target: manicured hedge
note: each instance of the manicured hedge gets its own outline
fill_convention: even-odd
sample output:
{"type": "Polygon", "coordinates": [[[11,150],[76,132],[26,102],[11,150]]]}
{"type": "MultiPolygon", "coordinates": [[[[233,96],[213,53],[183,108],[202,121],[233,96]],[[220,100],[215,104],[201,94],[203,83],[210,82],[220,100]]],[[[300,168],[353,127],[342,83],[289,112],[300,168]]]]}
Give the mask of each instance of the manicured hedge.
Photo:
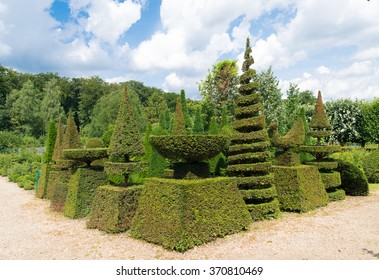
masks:
{"type": "Polygon", "coordinates": [[[251,95],[242,96],[238,97],[236,101],[236,105],[239,107],[240,106],[244,107],[247,106],[254,104],[255,104],[262,101],[262,99],[260,93],[249,94],[251,95]]]}
{"type": "Polygon", "coordinates": [[[193,163],[184,163],[178,162],[180,163],[174,163],[173,166],[174,173],[173,175],[174,179],[197,179],[206,178],[210,177],[210,169],[209,164],[205,162],[193,163]]]}
{"type": "Polygon", "coordinates": [[[260,110],[262,110],[262,104],[260,103],[256,103],[258,104],[254,104],[244,107],[238,107],[235,111],[235,115],[237,119],[254,117],[258,115],[260,110]]]}
{"type": "Polygon", "coordinates": [[[279,201],[275,198],[269,202],[256,204],[247,204],[246,206],[250,214],[252,220],[255,221],[266,219],[274,219],[278,218],[280,212],[279,209],[279,201]]]}
{"type": "Polygon", "coordinates": [[[92,203],[95,193],[97,187],[104,185],[108,183],[107,176],[101,169],[83,168],[79,168],[71,177],[69,182],[67,195],[64,208],[64,215],[70,218],[74,219],[84,217],[88,215],[91,211],[92,203]]]}
{"type": "Polygon", "coordinates": [[[220,178],[215,178],[199,180],[178,180],[153,178],[148,180],[141,195],[137,212],[133,220],[130,233],[135,237],[143,239],[150,242],[162,245],[166,249],[179,251],[182,252],[201,244],[226,235],[234,233],[247,228],[251,220],[245,204],[236,186],[236,181],[232,178],[220,178]]]}
{"type": "Polygon", "coordinates": [[[237,177],[236,179],[240,190],[246,190],[250,189],[254,187],[254,189],[261,189],[268,188],[272,185],[274,184],[275,180],[274,174],[270,172],[270,174],[262,176],[241,177],[237,177]]]}
{"type": "Polygon", "coordinates": [[[340,172],[341,178],[341,188],[345,191],[346,195],[357,196],[365,196],[369,194],[369,187],[367,178],[363,172],[359,168],[352,164],[341,160],[337,160],[338,166],[337,171],[340,172]]]}
{"type": "Polygon", "coordinates": [[[285,211],[306,212],[315,209],[315,208],[327,205],[328,201],[328,196],[325,189],[319,172],[317,167],[312,166],[300,165],[292,167],[282,166],[276,166],[272,169],[274,170],[276,186],[281,210],[285,211]]]}
{"type": "Polygon", "coordinates": [[[249,176],[255,173],[258,173],[262,175],[264,174],[268,174],[271,170],[272,165],[271,162],[260,162],[258,163],[244,164],[232,165],[228,165],[227,170],[230,175],[239,177],[240,176],[249,176]]]}
{"type": "Polygon", "coordinates": [[[336,171],[328,173],[321,172],[320,174],[326,190],[330,189],[335,188],[341,185],[341,177],[339,172],[334,172],[336,171]]]}
{"type": "Polygon", "coordinates": [[[379,183],[379,149],[373,151],[367,156],[363,159],[363,169],[370,183],[379,183]]]}
{"type": "Polygon", "coordinates": [[[231,137],[231,143],[234,144],[241,144],[259,142],[264,142],[268,139],[268,135],[266,130],[260,130],[253,133],[243,133],[233,134],[231,137]]]}
{"type": "Polygon", "coordinates": [[[300,165],[300,156],[298,153],[294,152],[291,150],[283,150],[285,151],[277,152],[276,155],[276,165],[283,166],[295,166],[300,165]]]}
{"type": "Polygon", "coordinates": [[[338,162],[334,160],[326,160],[322,161],[313,161],[304,163],[307,165],[310,165],[318,167],[318,169],[322,172],[329,172],[333,170],[337,169],[338,165],[338,162]]]}
{"type": "Polygon", "coordinates": [[[64,210],[64,206],[67,194],[69,182],[72,175],[75,171],[71,169],[66,169],[64,170],[54,170],[50,171],[49,181],[48,185],[47,194],[47,198],[51,200],[50,204],[50,208],[55,211],[61,212],[64,210]]]}
{"type": "Polygon", "coordinates": [[[266,125],[265,120],[265,115],[262,114],[262,115],[255,117],[248,118],[236,120],[233,124],[233,127],[234,129],[239,131],[240,132],[248,132],[252,130],[260,130],[264,129],[266,125]]]}
{"type": "Polygon", "coordinates": [[[52,165],[48,163],[43,165],[42,164],[40,179],[39,177],[38,186],[35,195],[38,198],[45,198],[47,194],[47,190],[50,172],[51,166],[52,165]]]}
{"type": "Polygon", "coordinates": [[[248,144],[238,144],[229,146],[229,151],[228,149],[229,155],[232,155],[242,153],[259,152],[263,151],[269,147],[270,145],[271,144],[267,141],[263,142],[260,142],[248,144]]]}
{"type": "Polygon", "coordinates": [[[118,187],[109,185],[101,186],[96,189],[96,193],[93,202],[93,206],[91,215],[87,225],[88,228],[97,229],[110,233],[116,233],[125,231],[129,229],[137,208],[139,199],[143,186],[118,187]]]}
{"type": "Polygon", "coordinates": [[[64,158],[71,160],[79,161],[83,162],[87,164],[87,166],[90,166],[91,162],[92,162],[99,159],[106,158],[108,157],[108,149],[106,148],[88,148],[86,149],[67,149],[63,150],[64,158]]]}
{"type": "Polygon", "coordinates": [[[147,164],[144,162],[106,162],[105,165],[105,172],[109,175],[126,175],[137,172],[140,172],[147,168],[147,164]]]}
{"type": "Polygon", "coordinates": [[[306,152],[311,154],[317,158],[315,159],[321,159],[330,155],[336,152],[337,152],[341,151],[341,146],[335,145],[330,145],[320,146],[314,145],[316,146],[300,146],[300,150],[303,152],[306,152]]]}
{"type": "Polygon", "coordinates": [[[270,152],[266,151],[262,152],[248,153],[246,153],[234,155],[229,156],[228,160],[229,164],[239,164],[252,163],[263,162],[267,160],[270,156],[271,155],[270,152]]]}
{"type": "Polygon", "coordinates": [[[218,154],[223,149],[226,144],[227,138],[219,135],[173,135],[171,136],[167,135],[165,136],[151,136],[149,140],[152,146],[163,156],[173,160],[183,160],[187,162],[197,162],[212,158],[218,154]]]}
{"type": "Polygon", "coordinates": [[[271,186],[270,187],[261,189],[256,189],[240,190],[240,192],[242,196],[245,201],[252,200],[265,200],[270,199],[273,197],[277,197],[277,193],[276,188],[277,187],[271,186]]]}
{"type": "Polygon", "coordinates": [[[342,189],[337,189],[332,192],[328,192],[328,196],[330,201],[337,201],[345,199],[345,191],[342,189]]]}

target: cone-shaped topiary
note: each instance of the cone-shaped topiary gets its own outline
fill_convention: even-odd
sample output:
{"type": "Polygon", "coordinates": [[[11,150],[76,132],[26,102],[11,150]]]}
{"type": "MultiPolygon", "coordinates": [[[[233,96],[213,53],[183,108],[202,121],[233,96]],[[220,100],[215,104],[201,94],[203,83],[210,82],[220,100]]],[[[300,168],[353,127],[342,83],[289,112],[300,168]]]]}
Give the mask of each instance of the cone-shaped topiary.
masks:
{"type": "Polygon", "coordinates": [[[62,145],[62,149],[77,149],[81,148],[80,136],[78,131],[73,117],[71,111],[68,116],[67,123],[67,124],[63,138],[62,145]]]}
{"type": "Polygon", "coordinates": [[[64,134],[62,124],[60,119],[57,126],[56,140],[55,141],[54,150],[53,154],[52,159],[55,163],[63,158],[62,146],[63,140],[63,136],[64,134]]]}
{"type": "Polygon", "coordinates": [[[172,130],[172,134],[175,135],[186,135],[185,121],[181,103],[181,101],[178,97],[176,104],[176,110],[173,125],[172,130]]]}
{"type": "Polygon", "coordinates": [[[322,96],[320,91],[318,91],[318,95],[315,107],[315,111],[313,115],[309,124],[309,128],[310,126],[311,130],[309,133],[310,136],[317,138],[317,144],[320,145],[320,142],[321,138],[332,135],[331,134],[331,127],[330,122],[326,114],[326,113],[322,99],[322,96]]]}
{"type": "Polygon", "coordinates": [[[251,81],[256,74],[256,70],[249,68],[254,62],[251,52],[249,37],[247,40],[242,71],[239,90],[240,96],[236,101],[237,105],[233,126],[237,133],[232,137],[229,149],[229,164],[227,168],[228,175],[238,177],[238,187],[243,193],[245,202],[253,220],[269,218],[277,218],[279,211],[279,203],[276,197],[276,189],[273,183],[275,178],[271,173],[272,165],[269,160],[270,154],[267,150],[269,143],[264,114],[262,110],[261,97],[258,91],[259,84],[251,81]],[[265,195],[261,196],[264,191],[265,195]],[[267,192],[268,188],[271,191],[267,192]]]}
{"type": "Polygon", "coordinates": [[[53,160],[52,159],[54,151],[54,147],[56,140],[57,133],[57,129],[55,123],[50,121],[45,145],[46,146],[46,150],[44,154],[44,162],[49,163],[53,160]]]}
{"type": "Polygon", "coordinates": [[[131,102],[129,98],[128,92],[126,88],[125,89],[121,102],[113,134],[111,138],[109,149],[110,160],[117,162],[130,162],[130,157],[135,156],[143,155],[144,150],[141,136],[139,132],[136,120],[134,114],[131,102]]]}
{"type": "Polygon", "coordinates": [[[190,128],[192,125],[191,119],[190,117],[188,108],[185,93],[186,92],[182,89],[180,94],[180,98],[182,110],[183,111],[185,127],[188,128],[190,128]]]}
{"type": "Polygon", "coordinates": [[[203,134],[204,132],[204,126],[203,121],[201,115],[201,110],[199,106],[196,110],[195,118],[194,122],[193,131],[194,134],[203,134]]]}

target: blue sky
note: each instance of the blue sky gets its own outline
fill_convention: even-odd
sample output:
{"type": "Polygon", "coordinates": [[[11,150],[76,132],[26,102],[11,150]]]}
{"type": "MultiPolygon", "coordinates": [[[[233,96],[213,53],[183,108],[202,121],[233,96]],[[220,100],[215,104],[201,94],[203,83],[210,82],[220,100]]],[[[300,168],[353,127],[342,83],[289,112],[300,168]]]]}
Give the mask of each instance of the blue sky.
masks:
{"type": "Polygon", "coordinates": [[[200,98],[197,85],[206,75],[209,68],[221,59],[236,59],[241,64],[246,38],[251,38],[255,63],[252,67],[260,71],[271,66],[284,93],[290,83],[297,83],[302,90],[322,91],[325,100],[341,98],[368,99],[379,97],[379,26],[377,18],[379,11],[379,0],[286,0],[119,0],[41,0],[37,1],[15,0],[0,0],[0,64],[19,71],[32,73],[55,72],[67,77],[88,77],[96,75],[110,82],[119,82],[131,79],[142,81],[147,85],[178,92],[183,88],[190,98],[200,98]]]}

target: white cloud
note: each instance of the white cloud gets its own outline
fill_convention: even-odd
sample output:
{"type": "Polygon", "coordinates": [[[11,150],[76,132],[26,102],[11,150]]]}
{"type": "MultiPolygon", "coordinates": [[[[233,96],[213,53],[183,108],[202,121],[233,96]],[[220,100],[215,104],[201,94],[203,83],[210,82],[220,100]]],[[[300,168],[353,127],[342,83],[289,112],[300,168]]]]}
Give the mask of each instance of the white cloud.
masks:
{"type": "Polygon", "coordinates": [[[183,88],[184,83],[176,73],[172,73],[167,76],[166,77],[164,82],[163,85],[162,84],[164,90],[169,91],[175,90],[179,90],[182,88],[183,88]]]}
{"type": "Polygon", "coordinates": [[[320,74],[329,74],[330,72],[329,68],[323,65],[321,66],[319,66],[316,70],[317,73],[320,74]]]}

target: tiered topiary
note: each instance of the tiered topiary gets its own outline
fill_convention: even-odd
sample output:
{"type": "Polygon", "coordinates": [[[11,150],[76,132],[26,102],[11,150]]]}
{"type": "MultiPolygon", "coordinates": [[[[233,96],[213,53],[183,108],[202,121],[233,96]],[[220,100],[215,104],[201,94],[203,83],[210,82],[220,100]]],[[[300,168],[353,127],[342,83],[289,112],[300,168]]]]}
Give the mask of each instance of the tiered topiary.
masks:
{"type": "Polygon", "coordinates": [[[321,92],[319,91],[315,107],[315,111],[309,124],[310,131],[309,135],[317,139],[316,145],[312,146],[300,146],[301,151],[309,153],[315,157],[315,161],[307,162],[306,164],[318,167],[326,190],[331,201],[345,199],[345,194],[344,190],[340,188],[341,182],[341,178],[339,172],[335,171],[338,166],[337,162],[327,157],[335,152],[341,151],[341,147],[338,145],[322,145],[321,140],[323,138],[331,135],[331,126],[328,117],[327,117],[322,99],[321,92]]]}
{"type": "Polygon", "coordinates": [[[151,136],[150,143],[161,155],[170,159],[174,162],[174,179],[151,178],[147,180],[141,196],[137,212],[132,222],[131,233],[135,237],[159,244],[168,249],[180,251],[185,251],[195,246],[222,236],[245,229],[251,220],[248,212],[237,188],[235,178],[209,178],[209,167],[207,160],[219,154],[225,145],[227,140],[224,136],[199,134],[195,135],[187,135],[184,123],[184,117],[180,100],[177,100],[176,113],[173,126],[173,135],[151,136]]]}
{"type": "Polygon", "coordinates": [[[121,232],[129,229],[131,221],[136,210],[142,186],[130,186],[129,181],[129,177],[132,173],[142,171],[146,164],[143,162],[135,161],[135,159],[143,155],[144,151],[141,134],[140,135],[132,106],[127,89],[125,89],[121,102],[114,130],[109,147],[109,161],[105,163],[105,172],[110,176],[122,176],[124,179],[124,186],[120,187],[111,185],[103,185],[97,188],[93,204],[92,212],[87,227],[94,228],[109,232],[121,232]]]}
{"type": "Polygon", "coordinates": [[[61,136],[62,130],[58,123],[58,129],[56,142],[55,146],[57,150],[54,150],[53,159],[55,163],[50,173],[49,184],[48,188],[50,191],[51,196],[47,197],[52,200],[50,206],[54,211],[58,211],[60,212],[64,210],[64,206],[66,199],[69,182],[71,177],[76,171],[78,166],[81,164],[74,160],[66,159],[63,152],[64,149],[77,149],[81,147],[80,138],[73,116],[70,111],[67,120],[67,125],[63,137],[61,136]]]}
{"type": "Polygon", "coordinates": [[[281,137],[278,132],[278,127],[277,122],[269,127],[274,130],[271,139],[272,144],[282,150],[277,153],[277,165],[273,169],[275,176],[276,188],[281,210],[286,211],[306,212],[321,206],[325,206],[328,202],[328,197],[326,192],[319,172],[317,167],[311,166],[301,165],[299,154],[293,150],[305,142],[305,129],[303,117],[301,115],[285,136],[281,137]]]}
{"type": "Polygon", "coordinates": [[[251,81],[256,74],[255,70],[250,68],[254,61],[251,55],[250,41],[247,39],[244,61],[242,68],[243,73],[240,77],[239,97],[236,102],[237,106],[235,113],[235,120],[233,124],[234,128],[237,132],[233,137],[229,149],[229,154],[227,171],[229,175],[238,177],[238,187],[243,195],[245,202],[253,220],[257,220],[269,218],[276,218],[280,212],[279,207],[279,203],[276,197],[276,189],[274,183],[274,176],[272,173],[272,165],[269,160],[270,154],[267,149],[270,145],[266,128],[265,117],[262,106],[260,93],[258,92],[259,84],[251,81]]]}

